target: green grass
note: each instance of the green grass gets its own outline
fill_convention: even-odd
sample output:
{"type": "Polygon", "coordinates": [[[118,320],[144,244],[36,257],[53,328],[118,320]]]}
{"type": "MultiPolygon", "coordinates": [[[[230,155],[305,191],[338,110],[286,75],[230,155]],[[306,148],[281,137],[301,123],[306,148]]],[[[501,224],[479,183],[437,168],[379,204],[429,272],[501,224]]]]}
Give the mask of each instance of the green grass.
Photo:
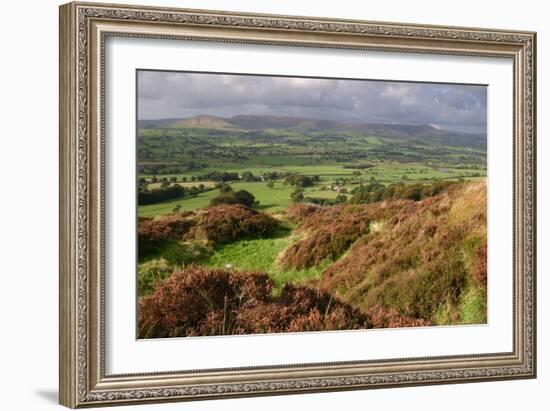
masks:
{"type": "Polygon", "coordinates": [[[244,240],[218,247],[213,255],[204,263],[206,266],[223,268],[228,266],[237,269],[252,271],[259,271],[268,273],[275,283],[278,291],[288,282],[299,283],[312,279],[319,279],[324,269],[328,266],[328,262],[305,270],[283,270],[277,262],[277,258],[284,249],[293,242],[293,237],[287,233],[283,235],[275,238],[250,240],[244,240]]]}
{"type": "Polygon", "coordinates": [[[138,206],[138,215],[141,217],[154,217],[160,215],[171,213],[177,205],[181,205],[181,211],[187,211],[207,207],[211,199],[219,195],[219,190],[212,190],[198,195],[195,197],[188,197],[184,199],[168,201],[150,205],[138,206]]]}
{"type": "MultiPolygon", "coordinates": [[[[480,173],[485,176],[485,170],[466,170],[446,168],[436,168],[418,164],[380,163],[371,168],[362,171],[360,175],[352,175],[353,169],[346,169],[341,165],[302,166],[250,168],[245,167],[241,170],[249,170],[259,176],[261,171],[290,171],[305,175],[320,175],[321,181],[314,187],[305,189],[305,196],[331,199],[335,199],[339,193],[331,191],[320,191],[320,185],[332,184],[337,180],[344,178],[352,179],[356,184],[345,186],[349,191],[360,183],[368,184],[372,177],[385,184],[400,182],[411,183],[419,182],[428,183],[434,180],[464,178],[468,180],[478,179],[484,177],[468,177],[469,174],[480,173]],[[401,179],[406,175],[406,180],[401,179]]],[[[268,187],[266,182],[247,182],[239,181],[230,183],[234,190],[246,190],[252,193],[260,203],[258,210],[271,213],[285,210],[291,203],[290,195],[295,187],[283,184],[282,180],[277,180],[273,189],[268,187]]],[[[198,195],[151,205],[139,206],[138,210],[140,216],[149,217],[171,213],[176,206],[180,205],[183,212],[208,207],[211,199],[219,194],[219,190],[212,190],[198,195]]],[[[225,171],[239,171],[234,168],[225,168],[225,171]]],[[[187,185],[200,184],[188,182],[183,184],[187,185]]],[[[147,174],[141,177],[151,178],[147,174]]],[[[182,175],[176,175],[180,180],[182,175]]],[[[212,181],[204,183],[211,185],[212,181]]]]}
{"type": "MultiPolygon", "coordinates": [[[[464,169],[448,167],[441,165],[430,166],[416,163],[377,162],[371,162],[375,167],[362,170],[360,176],[353,176],[353,169],[345,168],[343,164],[333,164],[329,162],[313,165],[303,164],[306,160],[299,158],[294,158],[295,162],[302,163],[298,165],[264,165],[258,164],[259,159],[252,162],[218,164],[196,172],[173,174],[158,174],[158,178],[165,177],[169,178],[176,177],[179,183],[185,177],[189,180],[194,176],[198,176],[213,171],[242,172],[249,171],[258,176],[268,172],[288,172],[311,176],[319,175],[322,183],[329,183],[339,178],[348,178],[361,179],[367,182],[373,177],[380,182],[387,184],[402,181],[402,176],[407,175],[407,182],[426,182],[438,179],[455,179],[460,178],[475,179],[486,176],[485,168],[473,169],[464,169]]],[[[179,184],[190,186],[194,185],[198,186],[201,182],[188,182],[179,184]]],[[[148,174],[140,174],[140,177],[151,179],[152,175],[148,174]]]]}
{"type": "Polygon", "coordinates": [[[440,306],[434,314],[434,322],[438,325],[465,324],[487,324],[487,291],[481,287],[473,284],[467,281],[462,290],[457,306],[444,305],[440,306]],[[459,313],[458,321],[453,317],[453,313],[459,313]]]}
{"type": "Polygon", "coordinates": [[[459,309],[460,315],[461,323],[466,324],[485,324],[487,321],[487,299],[486,295],[487,291],[478,286],[468,286],[463,292],[460,299],[459,309]]]}
{"type": "MultiPolygon", "coordinates": [[[[265,182],[243,182],[229,183],[234,190],[246,190],[253,194],[260,203],[258,210],[268,212],[274,212],[281,211],[287,208],[291,203],[290,195],[294,188],[289,185],[285,185],[278,180],[275,184],[273,189],[268,187],[265,182]]],[[[181,204],[181,211],[188,211],[208,207],[211,199],[219,195],[219,190],[212,190],[198,195],[195,197],[191,197],[138,207],[139,216],[146,217],[152,217],[173,212],[174,207],[181,204]]]]}
{"type": "MultiPolygon", "coordinates": [[[[200,181],[192,182],[188,181],[186,182],[178,181],[174,183],[172,182],[168,183],[171,185],[177,184],[184,187],[197,187],[202,184],[203,185],[208,188],[211,188],[215,186],[215,182],[213,181],[200,181]]],[[[158,183],[151,183],[147,184],[147,189],[150,190],[157,189],[161,187],[162,183],[156,182],[158,183]]]]}

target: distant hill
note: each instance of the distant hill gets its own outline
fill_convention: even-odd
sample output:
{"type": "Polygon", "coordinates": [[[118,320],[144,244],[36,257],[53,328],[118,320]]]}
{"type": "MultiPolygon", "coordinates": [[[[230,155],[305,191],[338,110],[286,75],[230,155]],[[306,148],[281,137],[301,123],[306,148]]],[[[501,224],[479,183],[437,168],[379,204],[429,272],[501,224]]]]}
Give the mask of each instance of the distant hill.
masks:
{"type": "Polygon", "coordinates": [[[420,135],[424,136],[445,134],[445,132],[437,129],[430,125],[383,124],[371,123],[358,123],[306,118],[250,115],[238,115],[226,120],[242,128],[250,130],[253,129],[278,128],[288,129],[290,128],[306,130],[326,130],[351,131],[363,133],[382,135],[388,137],[394,137],[416,136],[420,135]]]}
{"type": "Polygon", "coordinates": [[[427,124],[400,124],[366,123],[338,122],[338,121],[309,118],[282,116],[239,115],[227,118],[205,115],[193,116],[195,117],[151,120],[139,120],[137,125],[141,128],[178,128],[182,127],[219,128],[238,128],[244,130],[261,130],[269,128],[312,130],[326,130],[351,131],[379,135],[386,137],[415,137],[420,136],[424,137],[452,135],[465,135],[481,137],[486,137],[481,134],[471,134],[439,129],[427,124]]]}
{"type": "Polygon", "coordinates": [[[141,120],[137,124],[141,128],[197,128],[255,130],[276,129],[291,129],[307,131],[321,131],[326,130],[347,131],[393,138],[403,138],[420,137],[435,140],[450,138],[459,139],[467,144],[475,143],[486,139],[485,134],[472,134],[445,130],[436,128],[430,125],[390,124],[341,122],[330,120],[284,116],[254,115],[239,115],[229,118],[225,118],[207,115],[200,115],[192,117],[177,119],[141,120]]]}
{"type": "Polygon", "coordinates": [[[141,120],[137,123],[140,128],[211,128],[215,129],[226,128],[235,128],[235,125],[220,117],[205,115],[194,116],[194,117],[179,119],[170,119],[148,120],[141,120]]]}
{"type": "Polygon", "coordinates": [[[253,129],[279,128],[286,129],[294,128],[316,130],[321,130],[336,129],[340,128],[342,124],[335,121],[283,116],[253,115],[238,115],[228,119],[234,124],[244,129],[252,130],[253,129]]]}

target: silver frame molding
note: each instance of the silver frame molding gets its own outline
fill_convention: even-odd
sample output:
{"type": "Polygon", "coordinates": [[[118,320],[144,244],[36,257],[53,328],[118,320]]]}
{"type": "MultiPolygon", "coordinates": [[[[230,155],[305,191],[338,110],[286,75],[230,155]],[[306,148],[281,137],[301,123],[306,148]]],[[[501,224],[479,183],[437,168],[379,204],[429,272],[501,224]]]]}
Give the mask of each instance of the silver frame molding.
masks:
{"type": "Polygon", "coordinates": [[[70,408],[134,403],[191,400],[419,385],[527,378],[536,377],[536,174],[536,34],[531,32],[325,19],[299,17],[84,3],[68,3],[60,8],[60,403],[70,408]],[[512,352],[477,355],[256,367],[126,375],[106,375],[104,363],[104,177],[104,89],[105,39],[114,36],[247,43],[251,44],[391,51],[409,53],[468,55],[505,58],[513,60],[514,120],[514,348],[512,352]]]}

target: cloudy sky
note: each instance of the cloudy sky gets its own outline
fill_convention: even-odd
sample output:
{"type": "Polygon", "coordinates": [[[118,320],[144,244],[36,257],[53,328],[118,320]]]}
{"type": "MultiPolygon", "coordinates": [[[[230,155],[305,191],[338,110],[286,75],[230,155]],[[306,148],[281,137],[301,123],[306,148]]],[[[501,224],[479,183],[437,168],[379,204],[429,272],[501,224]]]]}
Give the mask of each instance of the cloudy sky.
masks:
{"type": "Polygon", "coordinates": [[[151,71],[138,71],[138,119],[184,118],[202,114],[226,117],[242,114],[289,116],[357,122],[412,124],[429,124],[448,129],[471,132],[486,132],[487,97],[486,86],[372,81],[364,80],[337,80],[331,79],[236,75],[151,71]]]}

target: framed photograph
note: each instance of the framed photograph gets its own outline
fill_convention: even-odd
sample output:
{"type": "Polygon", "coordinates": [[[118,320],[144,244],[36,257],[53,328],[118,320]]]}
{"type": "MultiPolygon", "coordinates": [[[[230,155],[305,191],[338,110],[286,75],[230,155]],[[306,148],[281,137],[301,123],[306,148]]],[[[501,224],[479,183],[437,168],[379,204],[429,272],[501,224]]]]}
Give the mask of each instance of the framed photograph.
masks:
{"type": "Polygon", "coordinates": [[[536,35],[526,32],[83,3],[70,3],[60,7],[60,404],[71,407],[219,398],[527,378],[536,377],[535,97],[536,35]]]}

